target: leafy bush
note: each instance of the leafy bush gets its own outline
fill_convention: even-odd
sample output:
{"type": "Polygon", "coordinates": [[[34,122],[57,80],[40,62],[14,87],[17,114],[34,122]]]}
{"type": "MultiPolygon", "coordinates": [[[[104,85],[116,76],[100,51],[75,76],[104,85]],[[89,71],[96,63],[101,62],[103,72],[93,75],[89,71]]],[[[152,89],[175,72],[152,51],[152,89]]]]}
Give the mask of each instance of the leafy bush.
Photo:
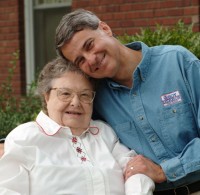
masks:
{"type": "Polygon", "coordinates": [[[187,26],[181,21],[179,21],[174,27],[170,28],[161,26],[162,25],[157,25],[155,29],[146,28],[142,29],[141,29],[140,33],[138,33],[135,35],[130,35],[132,36],[127,35],[119,36],[118,39],[124,44],[135,41],[141,41],[145,43],[149,46],[162,45],[182,45],[193,53],[200,59],[200,32],[193,32],[193,24],[187,26]]]}
{"type": "Polygon", "coordinates": [[[8,68],[8,76],[6,80],[0,86],[0,139],[5,138],[8,133],[17,126],[22,123],[23,123],[34,120],[41,107],[41,104],[39,99],[35,94],[35,87],[36,87],[35,83],[32,83],[26,96],[17,97],[15,95],[12,83],[14,72],[18,58],[19,54],[20,53],[17,52],[13,53],[14,59],[11,63],[12,67],[8,68]]]}

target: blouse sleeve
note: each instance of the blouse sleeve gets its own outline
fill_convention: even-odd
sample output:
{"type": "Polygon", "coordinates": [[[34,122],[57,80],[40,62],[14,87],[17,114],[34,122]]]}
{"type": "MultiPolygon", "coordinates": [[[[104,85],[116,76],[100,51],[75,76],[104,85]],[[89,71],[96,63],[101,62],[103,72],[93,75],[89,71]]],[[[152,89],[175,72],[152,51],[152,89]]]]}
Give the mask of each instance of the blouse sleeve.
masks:
{"type": "MultiPolygon", "coordinates": [[[[155,189],[155,185],[152,179],[147,176],[143,174],[138,174],[130,176],[125,183],[125,189],[126,195],[153,195],[153,190],[155,189]]],[[[126,166],[126,165],[131,158],[134,158],[135,155],[137,155],[135,151],[134,150],[130,150],[120,143],[117,139],[114,145],[112,153],[120,165],[123,170],[125,170],[126,166]]]]}
{"type": "MultiPolygon", "coordinates": [[[[111,151],[114,157],[121,167],[124,172],[125,169],[127,164],[130,159],[137,155],[137,153],[133,150],[129,150],[127,147],[120,143],[119,139],[118,138],[110,126],[106,126],[105,133],[107,135],[103,135],[105,141],[110,148],[111,151]]],[[[155,189],[155,185],[152,179],[147,176],[143,174],[137,174],[128,178],[126,182],[125,183],[125,187],[126,195],[153,195],[153,190],[155,189]]]]}
{"type": "Polygon", "coordinates": [[[22,151],[20,153],[18,149],[13,149],[7,153],[5,153],[2,157],[0,161],[0,173],[1,171],[0,178],[0,194],[9,194],[16,195],[20,194],[20,195],[24,194],[28,195],[29,193],[29,184],[28,171],[25,164],[22,160],[23,157],[24,159],[24,155],[22,151]]]}
{"type": "Polygon", "coordinates": [[[5,152],[1,159],[0,160],[0,194],[3,195],[28,195],[29,193],[29,171],[32,169],[34,156],[35,156],[35,152],[33,148],[25,146],[23,146],[24,143],[15,140],[13,136],[8,136],[5,141],[5,152]]]}
{"type": "Polygon", "coordinates": [[[155,185],[152,179],[147,176],[143,174],[137,174],[128,178],[126,182],[125,183],[125,194],[128,195],[153,195],[153,192],[155,188],[155,185]]]}

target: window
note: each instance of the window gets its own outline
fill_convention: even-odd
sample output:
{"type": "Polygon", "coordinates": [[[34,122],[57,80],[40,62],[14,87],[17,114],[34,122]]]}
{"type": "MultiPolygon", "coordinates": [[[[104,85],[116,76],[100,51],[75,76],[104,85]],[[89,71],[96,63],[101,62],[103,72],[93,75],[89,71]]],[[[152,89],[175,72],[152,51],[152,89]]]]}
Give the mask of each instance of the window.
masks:
{"type": "Polygon", "coordinates": [[[55,31],[58,24],[62,16],[71,10],[71,0],[38,0],[28,1],[24,0],[25,10],[25,32],[26,54],[26,72],[27,84],[30,84],[34,80],[38,73],[45,64],[56,56],[55,46],[55,31]]]}

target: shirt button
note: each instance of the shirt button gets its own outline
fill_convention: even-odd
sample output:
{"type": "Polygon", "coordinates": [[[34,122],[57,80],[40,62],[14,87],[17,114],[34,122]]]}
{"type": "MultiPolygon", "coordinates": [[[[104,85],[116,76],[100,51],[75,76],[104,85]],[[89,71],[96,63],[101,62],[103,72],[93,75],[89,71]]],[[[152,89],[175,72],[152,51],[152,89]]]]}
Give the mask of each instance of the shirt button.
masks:
{"type": "Polygon", "coordinates": [[[151,142],[156,142],[156,136],[154,136],[151,138],[151,142]]]}
{"type": "Polygon", "coordinates": [[[176,178],[176,174],[174,172],[172,175],[173,178],[176,178]]]}
{"type": "Polygon", "coordinates": [[[175,113],[178,111],[175,109],[173,109],[172,112],[175,113]]]}
{"type": "Polygon", "coordinates": [[[140,120],[144,120],[144,117],[142,116],[139,117],[140,120]]]}

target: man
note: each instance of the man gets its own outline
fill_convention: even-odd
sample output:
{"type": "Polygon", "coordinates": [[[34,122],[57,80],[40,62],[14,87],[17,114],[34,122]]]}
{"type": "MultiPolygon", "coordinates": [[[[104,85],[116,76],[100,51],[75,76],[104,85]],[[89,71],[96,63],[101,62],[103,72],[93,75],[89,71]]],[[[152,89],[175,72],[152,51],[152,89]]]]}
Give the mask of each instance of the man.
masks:
{"type": "Polygon", "coordinates": [[[80,9],[66,15],[62,19],[56,30],[56,46],[59,54],[69,61],[71,61],[83,71],[90,76],[100,80],[95,102],[94,113],[95,118],[99,118],[105,120],[114,128],[122,143],[135,150],[140,154],[128,164],[133,168],[126,171],[126,178],[133,174],[140,173],[146,174],[156,182],[156,194],[168,195],[173,194],[179,195],[190,194],[200,194],[200,155],[199,151],[200,145],[200,111],[199,107],[200,99],[200,61],[191,53],[186,49],[180,46],[163,46],[149,47],[145,44],[141,42],[134,42],[123,46],[113,35],[111,28],[94,14],[88,11],[80,9]]]}

